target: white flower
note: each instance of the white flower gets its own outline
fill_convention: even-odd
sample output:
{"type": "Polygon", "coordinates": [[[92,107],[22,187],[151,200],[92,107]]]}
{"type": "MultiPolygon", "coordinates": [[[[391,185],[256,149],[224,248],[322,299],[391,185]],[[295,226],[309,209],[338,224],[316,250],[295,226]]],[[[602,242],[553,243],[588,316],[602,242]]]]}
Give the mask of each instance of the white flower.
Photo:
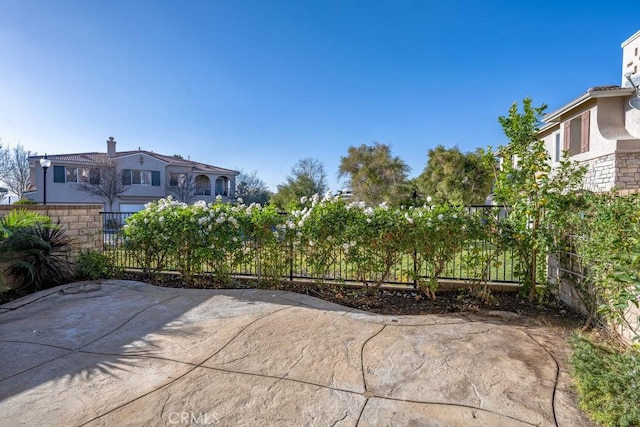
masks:
{"type": "Polygon", "coordinates": [[[442,214],[440,214],[437,216],[438,220],[442,220],[444,217],[444,215],[442,214]]]}
{"type": "Polygon", "coordinates": [[[350,244],[348,243],[343,243],[342,246],[345,251],[349,251],[348,250],[350,246],[350,244]]]}
{"type": "Polygon", "coordinates": [[[351,247],[355,247],[356,245],[356,241],[351,241],[350,244],[351,247]]]}
{"type": "Polygon", "coordinates": [[[149,220],[148,218],[144,218],[144,223],[147,224],[148,224],[149,220]]]}
{"type": "Polygon", "coordinates": [[[221,195],[217,195],[215,199],[218,203],[219,202],[222,200],[222,196],[221,195]]]}
{"type": "Polygon", "coordinates": [[[308,198],[305,196],[304,196],[300,198],[300,202],[301,204],[305,204],[307,202],[308,198]]]}
{"type": "Polygon", "coordinates": [[[238,225],[237,219],[234,217],[229,217],[228,220],[234,227],[237,227],[238,225]]]}
{"type": "Polygon", "coordinates": [[[198,224],[201,225],[202,225],[207,222],[208,218],[209,217],[202,217],[198,219],[198,224]]]}
{"type": "Polygon", "coordinates": [[[199,200],[194,203],[194,207],[201,207],[206,208],[207,205],[205,201],[203,200],[199,200]]]}
{"type": "Polygon", "coordinates": [[[368,216],[372,216],[374,213],[374,212],[373,208],[369,207],[368,207],[364,210],[364,214],[368,216]]]}
{"type": "Polygon", "coordinates": [[[309,241],[309,246],[314,246],[315,242],[314,244],[314,241],[309,241]]]}
{"type": "Polygon", "coordinates": [[[427,196],[426,201],[428,202],[426,203],[431,203],[432,199],[432,198],[431,196],[427,196]]]}
{"type": "Polygon", "coordinates": [[[162,223],[164,222],[164,216],[160,216],[158,219],[159,222],[162,223]]]}
{"type": "Polygon", "coordinates": [[[412,219],[408,214],[409,213],[405,213],[404,216],[409,223],[412,224],[414,223],[413,217],[412,219]]]}
{"type": "Polygon", "coordinates": [[[369,218],[367,218],[366,221],[367,223],[371,223],[373,221],[369,218]]]}
{"type": "Polygon", "coordinates": [[[225,222],[226,218],[225,216],[221,216],[217,218],[216,221],[217,224],[221,224],[221,223],[225,222]]]}
{"type": "Polygon", "coordinates": [[[241,205],[243,204],[243,199],[239,197],[237,199],[238,204],[242,204],[241,205]]]}

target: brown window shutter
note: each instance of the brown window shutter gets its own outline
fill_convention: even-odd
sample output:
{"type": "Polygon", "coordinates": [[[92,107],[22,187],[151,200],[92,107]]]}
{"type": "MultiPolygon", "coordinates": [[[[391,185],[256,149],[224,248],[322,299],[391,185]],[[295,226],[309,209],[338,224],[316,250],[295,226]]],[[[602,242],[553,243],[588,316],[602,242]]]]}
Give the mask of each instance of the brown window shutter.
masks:
{"type": "Polygon", "coordinates": [[[564,124],[564,129],[563,142],[562,147],[563,145],[563,151],[570,151],[570,135],[571,137],[570,128],[570,121],[565,121],[564,124]]]}
{"type": "Polygon", "coordinates": [[[590,115],[590,111],[585,111],[587,112],[582,113],[581,120],[581,153],[588,152],[589,150],[589,141],[590,115]]]}

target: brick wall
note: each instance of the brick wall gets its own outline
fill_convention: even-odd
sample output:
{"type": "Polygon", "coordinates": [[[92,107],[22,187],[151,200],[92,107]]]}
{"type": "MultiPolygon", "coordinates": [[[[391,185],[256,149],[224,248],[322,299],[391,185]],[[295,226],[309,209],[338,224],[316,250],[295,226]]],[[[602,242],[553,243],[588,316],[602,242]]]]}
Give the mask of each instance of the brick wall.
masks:
{"type": "Polygon", "coordinates": [[[43,215],[49,216],[53,222],[59,221],[66,231],[66,235],[72,240],[71,245],[72,257],[82,249],[91,249],[100,250],[103,244],[102,225],[102,221],[100,213],[103,209],[103,205],[0,205],[0,216],[4,216],[9,212],[15,209],[23,209],[36,212],[43,215]]]}

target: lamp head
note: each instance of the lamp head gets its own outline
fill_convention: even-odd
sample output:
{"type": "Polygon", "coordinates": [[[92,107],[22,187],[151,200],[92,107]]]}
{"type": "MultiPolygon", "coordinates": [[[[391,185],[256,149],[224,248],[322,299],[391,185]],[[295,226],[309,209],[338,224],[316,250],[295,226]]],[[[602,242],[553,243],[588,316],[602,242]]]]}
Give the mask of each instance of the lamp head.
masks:
{"type": "Polygon", "coordinates": [[[44,169],[45,169],[51,166],[51,160],[47,159],[47,156],[46,153],[44,157],[40,159],[40,166],[44,169]]]}

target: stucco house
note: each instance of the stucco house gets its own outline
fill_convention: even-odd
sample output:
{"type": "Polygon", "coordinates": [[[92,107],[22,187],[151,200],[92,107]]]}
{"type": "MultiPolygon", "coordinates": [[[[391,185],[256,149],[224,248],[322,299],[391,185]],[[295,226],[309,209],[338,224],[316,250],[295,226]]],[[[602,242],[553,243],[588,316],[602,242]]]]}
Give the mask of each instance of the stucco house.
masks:
{"type": "MultiPolygon", "coordinates": [[[[240,172],[232,170],[184,159],[143,150],[116,152],[116,141],[110,137],[107,142],[107,153],[100,152],[48,155],[47,159],[52,162],[46,173],[46,203],[64,204],[83,203],[103,203],[105,210],[125,212],[134,212],[143,208],[145,203],[171,195],[176,199],[176,194],[187,189],[191,194],[192,200],[214,201],[220,195],[225,202],[235,199],[235,181],[240,172]],[[81,187],[104,185],[107,181],[105,169],[110,169],[113,173],[117,173],[117,181],[122,190],[115,199],[111,207],[104,200],[81,187]]],[[[44,202],[44,172],[39,161],[45,156],[33,156],[29,158],[32,189],[25,193],[26,197],[39,203],[44,202]]]]}
{"type": "Polygon", "coordinates": [[[621,86],[601,86],[591,88],[584,94],[545,116],[544,123],[539,133],[539,138],[544,141],[547,149],[551,156],[551,161],[555,166],[559,163],[563,151],[569,151],[570,159],[588,165],[588,170],[585,179],[585,189],[597,192],[607,191],[615,187],[622,190],[640,190],[640,110],[635,109],[629,104],[630,100],[638,96],[627,76],[631,78],[636,85],[640,84],[640,30],[621,44],[623,51],[621,86]]]}

